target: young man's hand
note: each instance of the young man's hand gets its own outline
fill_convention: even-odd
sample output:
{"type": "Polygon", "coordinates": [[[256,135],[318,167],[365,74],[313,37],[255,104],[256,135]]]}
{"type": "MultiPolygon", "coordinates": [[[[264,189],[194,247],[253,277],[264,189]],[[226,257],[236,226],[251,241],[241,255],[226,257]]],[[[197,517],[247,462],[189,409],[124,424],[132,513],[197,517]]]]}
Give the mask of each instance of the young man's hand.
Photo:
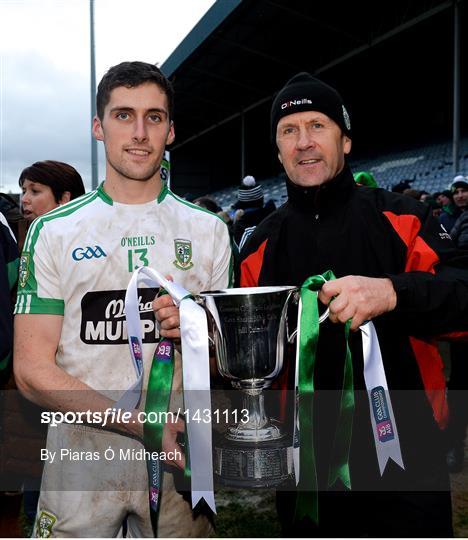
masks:
{"type": "Polygon", "coordinates": [[[171,339],[180,339],[180,323],[179,308],[175,306],[173,301],[170,295],[166,294],[156,298],[153,302],[153,308],[156,318],[159,323],[159,331],[161,336],[171,339]]]}

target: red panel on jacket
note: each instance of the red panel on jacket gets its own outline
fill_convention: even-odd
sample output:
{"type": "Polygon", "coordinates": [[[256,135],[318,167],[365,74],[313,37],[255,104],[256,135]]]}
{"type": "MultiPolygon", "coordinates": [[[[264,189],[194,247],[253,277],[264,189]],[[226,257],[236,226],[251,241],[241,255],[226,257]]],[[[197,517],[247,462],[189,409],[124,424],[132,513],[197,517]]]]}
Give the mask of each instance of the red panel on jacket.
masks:
{"type": "Polygon", "coordinates": [[[241,264],[240,287],[254,287],[258,286],[259,275],[262,267],[265,248],[268,240],[265,240],[254,253],[250,254],[241,264]]]}
{"type": "MultiPolygon", "coordinates": [[[[417,361],[427,398],[431,404],[435,418],[440,428],[446,428],[448,417],[448,410],[445,391],[446,385],[442,361],[435,341],[424,341],[411,337],[410,342],[417,361]]],[[[435,274],[434,266],[439,262],[439,257],[435,252],[418,234],[421,228],[421,221],[415,215],[398,215],[391,212],[384,212],[384,214],[407,247],[407,252],[405,272],[422,271],[435,274]]]]}

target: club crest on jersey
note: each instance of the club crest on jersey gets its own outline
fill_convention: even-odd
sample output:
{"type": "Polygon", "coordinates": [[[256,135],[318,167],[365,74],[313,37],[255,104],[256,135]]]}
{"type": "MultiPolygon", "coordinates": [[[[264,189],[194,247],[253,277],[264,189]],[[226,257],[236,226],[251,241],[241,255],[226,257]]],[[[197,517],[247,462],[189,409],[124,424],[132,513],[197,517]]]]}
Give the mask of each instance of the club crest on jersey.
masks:
{"type": "Polygon", "coordinates": [[[174,239],[175,254],[176,258],[173,263],[177,268],[183,270],[187,270],[193,267],[192,256],[192,245],[190,240],[180,239],[174,239]]]}
{"type": "Polygon", "coordinates": [[[43,510],[37,520],[37,528],[36,533],[39,538],[50,538],[52,533],[52,529],[57,519],[54,515],[43,510]]]}
{"type": "Polygon", "coordinates": [[[24,288],[26,284],[27,280],[29,276],[29,263],[30,257],[29,253],[25,253],[20,257],[19,266],[19,283],[20,287],[24,288]]]}

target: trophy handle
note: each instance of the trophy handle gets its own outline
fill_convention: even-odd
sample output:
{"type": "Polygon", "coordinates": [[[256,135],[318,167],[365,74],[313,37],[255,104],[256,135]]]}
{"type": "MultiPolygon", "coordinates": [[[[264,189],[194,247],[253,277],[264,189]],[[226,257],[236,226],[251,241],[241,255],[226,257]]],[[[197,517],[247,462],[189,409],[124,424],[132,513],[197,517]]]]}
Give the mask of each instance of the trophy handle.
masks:
{"type": "MultiPolygon", "coordinates": [[[[200,305],[205,310],[208,319],[208,323],[210,323],[214,326],[213,331],[213,339],[209,334],[208,336],[209,345],[215,349],[217,348],[217,342],[221,350],[219,355],[225,358],[226,356],[225,343],[223,338],[223,334],[221,328],[221,323],[214,299],[211,295],[204,297],[196,295],[195,298],[196,303],[200,305]]],[[[220,364],[216,360],[216,364],[219,372],[224,376],[224,371],[220,368],[220,364]]],[[[216,357],[218,361],[218,353],[216,357]]]]}

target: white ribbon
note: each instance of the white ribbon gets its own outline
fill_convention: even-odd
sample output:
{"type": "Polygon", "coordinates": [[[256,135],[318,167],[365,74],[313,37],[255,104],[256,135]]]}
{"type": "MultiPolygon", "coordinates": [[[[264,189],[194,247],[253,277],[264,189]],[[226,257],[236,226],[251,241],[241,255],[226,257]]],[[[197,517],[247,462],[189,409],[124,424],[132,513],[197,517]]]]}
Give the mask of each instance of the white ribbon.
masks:
{"type": "Polygon", "coordinates": [[[371,420],[380,473],[382,476],[389,458],[393,459],[403,470],[404,468],[397,428],[387,384],[378,338],[372,321],[361,326],[364,366],[364,375],[369,402],[371,420]]]}
{"type": "Polygon", "coordinates": [[[216,513],[213,482],[211,411],[208,335],[207,321],[205,311],[190,298],[190,293],[180,286],[168,280],[155,270],[147,267],[140,267],[134,272],[127,289],[125,304],[129,347],[137,375],[137,380],[117,402],[116,407],[134,409],[140,400],[143,381],[143,358],[142,337],[138,304],[137,282],[142,282],[151,287],[162,287],[168,292],[174,302],[180,309],[180,319],[182,354],[184,402],[191,470],[192,509],[203,497],[212,510],[216,513]]]}

